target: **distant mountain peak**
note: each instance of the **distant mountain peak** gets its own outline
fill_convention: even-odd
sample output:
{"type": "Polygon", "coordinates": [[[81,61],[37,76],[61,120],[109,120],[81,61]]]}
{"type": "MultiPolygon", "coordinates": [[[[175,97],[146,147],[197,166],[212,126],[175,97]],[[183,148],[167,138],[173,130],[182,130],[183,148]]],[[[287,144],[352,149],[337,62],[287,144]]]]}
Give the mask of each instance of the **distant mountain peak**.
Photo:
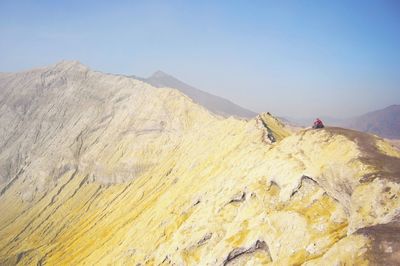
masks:
{"type": "Polygon", "coordinates": [[[153,86],[161,88],[162,87],[166,87],[173,88],[178,90],[189,97],[195,102],[201,105],[213,113],[227,117],[232,116],[244,118],[251,118],[257,115],[255,112],[251,111],[239,106],[228,100],[218,96],[205,92],[193,87],[166,73],[160,70],[154,72],[150,77],[146,78],[139,78],[139,79],[152,85],[153,86]]]}
{"type": "Polygon", "coordinates": [[[379,136],[392,139],[396,139],[400,138],[400,105],[393,104],[385,108],[368,113],[354,118],[347,122],[346,126],[354,129],[379,135],[379,136]]]}
{"type": "Polygon", "coordinates": [[[160,70],[158,70],[154,72],[149,78],[158,78],[171,77],[170,75],[160,70]]]}

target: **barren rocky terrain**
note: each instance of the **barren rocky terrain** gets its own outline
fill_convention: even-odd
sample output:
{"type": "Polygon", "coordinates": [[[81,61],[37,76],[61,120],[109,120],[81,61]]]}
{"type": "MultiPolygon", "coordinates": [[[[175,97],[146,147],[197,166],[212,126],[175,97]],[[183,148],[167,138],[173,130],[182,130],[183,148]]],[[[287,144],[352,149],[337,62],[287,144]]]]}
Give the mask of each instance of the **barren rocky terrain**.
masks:
{"type": "Polygon", "coordinates": [[[265,114],[246,120],[216,115],[175,89],[154,87],[137,79],[94,71],[78,62],[63,61],[55,65],[19,73],[0,73],[0,256],[0,265],[96,265],[100,264],[157,265],[398,265],[400,261],[399,230],[400,198],[400,152],[383,139],[361,132],[333,127],[317,130],[292,130],[273,116],[265,114]]]}

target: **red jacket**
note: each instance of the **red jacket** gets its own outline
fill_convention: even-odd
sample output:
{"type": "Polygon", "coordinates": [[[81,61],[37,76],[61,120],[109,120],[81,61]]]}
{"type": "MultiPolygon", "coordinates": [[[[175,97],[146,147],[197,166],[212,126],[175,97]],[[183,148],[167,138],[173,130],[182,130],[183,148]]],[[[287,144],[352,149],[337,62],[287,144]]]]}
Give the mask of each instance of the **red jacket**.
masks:
{"type": "Polygon", "coordinates": [[[316,119],[315,123],[314,121],[314,126],[323,126],[323,122],[319,119],[316,119]]]}

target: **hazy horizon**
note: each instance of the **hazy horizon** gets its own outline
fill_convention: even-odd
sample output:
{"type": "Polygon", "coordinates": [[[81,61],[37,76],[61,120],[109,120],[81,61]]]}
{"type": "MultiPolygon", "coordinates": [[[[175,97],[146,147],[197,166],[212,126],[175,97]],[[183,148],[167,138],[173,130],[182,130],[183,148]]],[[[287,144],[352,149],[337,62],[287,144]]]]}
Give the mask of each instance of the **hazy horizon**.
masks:
{"type": "Polygon", "coordinates": [[[13,72],[53,64],[62,60],[78,60],[93,69],[105,72],[146,77],[159,69],[194,87],[225,98],[256,112],[269,111],[280,116],[293,117],[327,116],[341,118],[354,116],[400,103],[400,51],[400,4],[395,1],[336,1],[302,2],[298,1],[272,2],[211,2],[191,3],[180,1],[113,2],[111,6],[107,1],[88,1],[84,3],[73,1],[57,3],[50,1],[30,2],[0,1],[0,33],[2,37],[0,44],[0,72],[13,72]]]}

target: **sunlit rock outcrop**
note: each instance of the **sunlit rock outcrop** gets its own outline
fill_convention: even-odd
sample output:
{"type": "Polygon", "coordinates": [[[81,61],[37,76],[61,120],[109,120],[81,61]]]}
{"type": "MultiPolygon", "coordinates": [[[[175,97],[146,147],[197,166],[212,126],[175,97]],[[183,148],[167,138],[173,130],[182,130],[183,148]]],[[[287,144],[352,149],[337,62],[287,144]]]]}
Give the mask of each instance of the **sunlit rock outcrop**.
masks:
{"type": "Polygon", "coordinates": [[[399,264],[400,251],[399,240],[400,188],[400,153],[383,140],[371,135],[338,128],[294,132],[268,113],[247,121],[214,115],[176,90],[156,88],[135,79],[93,71],[77,62],[62,62],[57,65],[21,73],[0,75],[0,172],[1,178],[0,215],[0,264],[42,265],[79,264],[178,265],[332,265],[399,264]]]}

